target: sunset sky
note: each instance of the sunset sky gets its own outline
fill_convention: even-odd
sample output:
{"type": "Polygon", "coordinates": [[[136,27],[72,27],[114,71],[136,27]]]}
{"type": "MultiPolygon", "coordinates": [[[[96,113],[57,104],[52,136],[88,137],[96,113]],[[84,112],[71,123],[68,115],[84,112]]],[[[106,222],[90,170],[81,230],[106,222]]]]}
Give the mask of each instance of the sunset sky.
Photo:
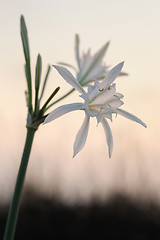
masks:
{"type": "MultiPolygon", "coordinates": [[[[27,111],[24,92],[26,88],[26,82],[24,74],[24,58],[20,35],[20,15],[24,15],[28,31],[31,56],[32,76],[34,81],[35,64],[38,52],[42,57],[43,66],[42,74],[44,78],[48,64],[54,64],[61,61],[76,65],[74,50],[75,33],[80,35],[80,51],[85,51],[90,47],[93,54],[110,40],[110,46],[103,60],[111,67],[125,60],[123,71],[128,72],[128,76],[117,78],[116,82],[118,91],[124,94],[124,109],[134,114],[143,120],[148,125],[147,129],[137,124],[119,116],[110,124],[114,141],[113,158],[109,159],[105,138],[102,127],[96,127],[96,121],[92,120],[86,145],[76,158],[72,160],[72,150],[75,137],[82,123],[84,116],[81,112],[71,113],[47,125],[41,126],[36,135],[26,180],[36,186],[40,185],[44,192],[55,192],[58,188],[67,200],[69,194],[81,198],[91,196],[93,192],[100,193],[106,197],[108,191],[118,189],[131,192],[139,191],[140,187],[144,186],[143,190],[146,196],[151,189],[158,199],[160,198],[160,151],[159,147],[160,121],[159,101],[160,79],[160,0],[154,0],[116,0],[109,1],[103,0],[64,0],[28,1],[18,0],[13,1],[5,0],[0,0],[0,94],[1,98],[0,105],[0,117],[1,121],[0,128],[1,135],[0,140],[0,196],[5,200],[10,194],[10,189],[13,188],[26,134],[25,124],[27,111]],[[138,187],[140,181],[142,185],[138,187]]],[[[57,86],[62,87],[56,97],[63,95],[71,87],[52,69],[45,95],[46,99],[57,86]]],[[[75,102],[78,98],[78,94],[74,94],[60,104],[75,102]]]]}

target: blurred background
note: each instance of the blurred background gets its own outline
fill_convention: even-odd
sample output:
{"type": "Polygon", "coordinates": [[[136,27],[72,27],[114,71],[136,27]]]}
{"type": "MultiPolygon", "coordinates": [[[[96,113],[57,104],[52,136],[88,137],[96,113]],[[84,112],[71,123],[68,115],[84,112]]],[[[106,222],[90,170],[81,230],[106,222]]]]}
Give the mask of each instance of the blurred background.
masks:
{"type": "MultiPolygon", "coordinates": [[[[111,67],[125,60],[123,71],[128,72],[128,76],[116,78],[117,90],[125,95],[123,109],[136,115],[148,125],[147,129],[133,122],[119,116],[110,123],[114,140],[113,157],[109,159],[105,136],[101,126],[96,127],[96,120],[92,119],[86,144],[83,150],[73,159],[72,150],[75,137],[82,123],[84,116],[82,112],[74,112],[60,118],[49,124],[40,127],[36,134],[32,150],[26,178],[25,187],[30,188],[42,196],[57,199],[68,205],[81,204],[88,204],[94,200],[105,203],[114,195],[121,194],[137,201],[148,203],[152,202],[159,206],[160,202],[160,161],[159,138],[160,129],[159,122],[160,117],[159,106],[160,73],[159,68],[160,44],[160,17],[159,13],[160,5],[159,0],[137,0],[133,1],[129,0],[112,1],[100,0],[73,0],[19,1],[0,0],[0,94],[1,98],[0,105],[0,134],[0,204],[3,206],[9,203],[13,190],[25,140],[26,130],[25,126],[27,110],[25,99],[26,82],[24,72],[24,58],[20,35],[20,14],[24,15],[28,31],[31,56],[32,77],[34,83],[36,56],[41,53],[43,63],[42,76],[45,76],[48,64],[54,64],[60,61],[66,62],[76,66],[74,47],[75,34],[78,33],[80,37],[80,51],[85,51],[90,47],[93,54],[110,39],[110,46],[103,60],[111,67]]],[[[62,87],[54,99],[61,97],[71,87],[52,69],[45,94],[44,101],[58,85],[62,87]]],[[[74,93],[59,104],[78,102],[78,94],[74,93]]]]}

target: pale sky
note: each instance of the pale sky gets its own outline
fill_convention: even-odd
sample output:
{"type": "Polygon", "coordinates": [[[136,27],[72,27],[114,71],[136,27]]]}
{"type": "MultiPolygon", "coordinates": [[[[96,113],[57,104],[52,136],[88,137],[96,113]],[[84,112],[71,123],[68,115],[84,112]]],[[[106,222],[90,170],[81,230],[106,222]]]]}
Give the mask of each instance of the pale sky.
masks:
{"type": "MultiPolygon", "coordinates": [[[[75,65],[74,48],[74,41],[76,32],[80,37],[80,49],[85,51],[91,46],[92,54],[110,39],[110,45],[104,60],[108,65],[113,66],[125,60],[124,70],[130,74],[126,77],[120,78],[116,81],[118,90],[124,94],[124,109],[138,116],[148,125],[147,130],[128,120],[118,117],[111,125],[114,141],[114,150],[113,157],[114,165],[110,171],[114,173],[117,160],[120,153],[122,159],[128,157],[128,151],[127,141],[133,159],[137,159],[136,154],[137,146],[142,158],[150,157],[156,159],[160,158],[159,143],[159,135],[160,131],[159,122],[160,118],[159,105],[160,73],[159,69],[160,47],[160,0],[137,0],[133,1],[129,0],[112,1],[100,0],[74,0],[60,1],[48,0],[44,1],[0,0],[0,89],[1,100],[0,105],[1,111],[0,115],[1,121],[0,129],[1,133],[0,144],[1,157],[0,164],[0,190],[5,188],[5,182],[12,186],[12,178],[15,179],[16,170],[14,163],[18,166],[25,139],[25,132],[26,106],[24,94],[26,87],[26,81],[24,75],[24,59],[20,35],[20,14],[24,15],[28,30],[31,56],[32,72],[34,78],[35,61],[38,53],[42,55],[43,69],[43,77],[46,71],[47,65],[62,61],[75,65]]],[[[96,124],[93,120],[86,146],[78,156],[76,161],[81,161],[81,167],[72,162],[72,146],[77,132],[83,120],[83,115],[79,113],[73,113],[46,126],[41,126],[38,132],[33,154],[34,158],[41,156],[40,172],[50,170],[50,165],[45,165],[46,159],[54,159],[59,154],[58,159],[67,170],[59,170],[60,177],[68,173],[68,166],[65,161],[69,161],[69,168],[72,174],[76,171],[83,172],[83,169],[92,169],[97,177],[103,167],[104,175],[104,165],[110,169],[107,165],[108,155],[104,134],[101,127],[95,128],[96,124]],[[99,161],[99,169],[96,173],[98,153],[103,162],[99,161]],[[95,157],[94,164],[89,159],[95,157]],[[62,151],[54,150],[64,148],[62,151]]],[[[69,87],[53,68],[49,81],[46,97],[58,86],[62,87],[58,95],[61,96],[69,87]]],[[[28,173],[40,179],[36,171],[37,166],[32,162],[34,170],[28,173]]],[[[74,102],[77,96],[71,96],[66,102],[74,102]]],[[[47,184],[45,172],[42,181],[47,184]]],[[[54,165],[59,166],[56,159],[54,165]]],[[[84,176],[80,172],[78,176],[84,176]]],[[[52,175],[51,171],[48,176],[52,175]]]]}

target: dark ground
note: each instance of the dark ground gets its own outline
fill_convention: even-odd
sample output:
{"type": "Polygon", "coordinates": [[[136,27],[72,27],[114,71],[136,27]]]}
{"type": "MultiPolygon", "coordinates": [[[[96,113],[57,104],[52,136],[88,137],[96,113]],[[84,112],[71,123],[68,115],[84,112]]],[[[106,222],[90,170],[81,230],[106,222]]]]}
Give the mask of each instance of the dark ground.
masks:
{"type": "MultiPolygon", "coordinates": [[[[121,239],[134,240],[160,240],[160,208],[152,203],[144,204],[136,202],[124,196],[117,194],[104,204],[96,203],[95,201],[88,205],[81,205],[67,206],[56,200],[47,199],[41,196],[37,195],[34,192],[30,191],[26,193],[27,199],[23,200],[21,207],[16,231],[15,240],[52,239],[56,240],[59,239],[77,239],[75,240],[84,239],[102,239],[117,240],[121,239]]],[[[6,207],[0,207],[0,239],[2,239],[8,208],[6,207]]]]}

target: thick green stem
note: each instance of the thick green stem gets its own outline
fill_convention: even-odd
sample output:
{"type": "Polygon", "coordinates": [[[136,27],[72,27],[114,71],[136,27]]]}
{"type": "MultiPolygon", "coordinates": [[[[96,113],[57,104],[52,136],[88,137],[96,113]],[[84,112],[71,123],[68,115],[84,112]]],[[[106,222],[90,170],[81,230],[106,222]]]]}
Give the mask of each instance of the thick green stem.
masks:
{"type": "Polygon", "coordinates": [[[26,141],[25,144],[21,162],[19,169],[19,170],[16,183],[14,192],[10,207],[7,222],[4,236],[4,240],[13,240],[14,238],[15,231],[17,220],[19,209],[20,203],[23,187],[24,181],[28,163],[29,158],[32,145],[34,136],[36,130],[32,128],[28,128],[27,131],[26,141]]]}

